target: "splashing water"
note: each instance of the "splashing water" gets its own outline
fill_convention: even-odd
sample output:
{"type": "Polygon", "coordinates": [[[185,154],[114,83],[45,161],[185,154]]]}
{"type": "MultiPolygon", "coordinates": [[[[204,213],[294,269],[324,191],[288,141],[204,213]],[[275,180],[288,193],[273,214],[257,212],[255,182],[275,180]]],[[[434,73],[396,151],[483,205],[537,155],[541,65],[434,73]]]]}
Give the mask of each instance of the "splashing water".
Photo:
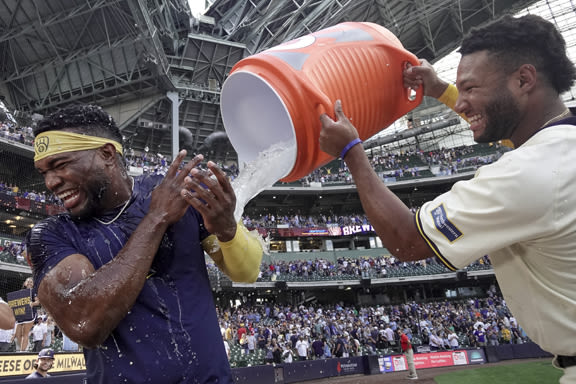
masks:
{"type": "Polygon", "coordinates": [[[246,204],[263,190],[270,187],[276,182],[290,172],[295,162],[296,146],[295,142],[280,142],[272,145],[267,149],[259,153],[258,157],[254,160],[250,162],[241,162],[239,176],[232,182],[232,186],[235,192],[237,200],[234,215],[236,221],[240,221],[246,204]]]}

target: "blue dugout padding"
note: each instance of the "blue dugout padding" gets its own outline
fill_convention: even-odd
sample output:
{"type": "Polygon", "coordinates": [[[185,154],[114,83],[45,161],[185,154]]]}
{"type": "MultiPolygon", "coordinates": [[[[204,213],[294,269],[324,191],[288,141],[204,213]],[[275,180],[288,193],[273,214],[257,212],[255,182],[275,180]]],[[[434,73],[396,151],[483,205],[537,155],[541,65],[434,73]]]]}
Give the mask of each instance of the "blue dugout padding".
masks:
{"type": "Polygon", "coordinates": [[[503,360],[538,358],[551,358],[553,355],[543,350],[535,343],[525,343],[523,344],[505,344],[497,346],[487,346],[484,348],[488,362],[497,362],[503,360]]]}

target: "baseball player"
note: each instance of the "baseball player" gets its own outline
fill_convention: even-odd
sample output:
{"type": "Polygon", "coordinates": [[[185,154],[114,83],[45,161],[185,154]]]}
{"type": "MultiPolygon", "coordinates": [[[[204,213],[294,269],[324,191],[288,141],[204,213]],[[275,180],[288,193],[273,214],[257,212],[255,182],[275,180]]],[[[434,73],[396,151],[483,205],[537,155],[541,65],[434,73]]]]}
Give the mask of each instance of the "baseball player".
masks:
{"type": "Polygon", "coordinates": [[[411,67],[405,71],[405,84],[412,87],[423,86],[425,95],[437,97],[467,119],[476,142],[482,143],[510,139],[516,149],[505,154],[496,162],[480,168],[473,179],[455,183],[451,190],[426,203],[414,214],[385,186],[371,167],[355,128],[347,117],[340,102],[335,103],[335,121],[326,114],[321,116],[320,148],[333,156],[341,156],[351,171],[368,218],[385,245],[395,256],[404,261],[417,260],[435,256],[453,271],[462,268],[488,254],[506,302],[530,338],[555,356],[554,365],[564,370],[560,384],[576,383],[576,345],[573,341],[576,334],[576,292],[574,285],[576,270],[576,175],[573,165],[576,161],[576,116],[563,104],[560,94],[570,89],[576,78],[576,67],[567,57],[564,39],[553,24],[534,14],[517,18],[506,16],[486,26],[473,30],[464,38],[460,51],[462,56],[457,73],[456,87],[439,80],[430,65],[411,67]]]}

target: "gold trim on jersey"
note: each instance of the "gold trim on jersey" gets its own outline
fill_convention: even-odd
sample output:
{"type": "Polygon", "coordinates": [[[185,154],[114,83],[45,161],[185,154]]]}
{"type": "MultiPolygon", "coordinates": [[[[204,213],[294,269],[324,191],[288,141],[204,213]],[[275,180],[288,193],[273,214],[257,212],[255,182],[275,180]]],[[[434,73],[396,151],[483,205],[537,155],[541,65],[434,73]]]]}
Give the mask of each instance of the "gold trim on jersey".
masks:
{"type": "Polygon", "coordinates": [[[427,236],[423,230],[422,224],[420,218],[420,208],[417,209],[415,216],[415,220],[418,231],[438,259],[448,268],[453,271],[457,271],[459,268],[454,267],[452,263],[445,258],[431,239],[427,236]]]}

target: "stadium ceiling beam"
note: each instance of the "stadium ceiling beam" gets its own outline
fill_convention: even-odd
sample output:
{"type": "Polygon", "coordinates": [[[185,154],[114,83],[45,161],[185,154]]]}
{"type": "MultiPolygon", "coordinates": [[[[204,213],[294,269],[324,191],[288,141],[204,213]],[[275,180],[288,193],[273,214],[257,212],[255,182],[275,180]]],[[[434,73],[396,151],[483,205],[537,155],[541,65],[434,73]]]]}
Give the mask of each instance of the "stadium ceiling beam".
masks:
{"type": "MultiPolygon", "coordinates": [[[[0,34],[0,43],[14,39],[27,34],[33,34],[38,30],[68,21],[69,20],[84,14],[92,13],[96,9],[101,9],[107,7],[111,7],[126,0],[84,0],[86,1],[74,3],[77,6],[42,17],[40,15],[26,23],[6,29],[6,33],[0,34]]],[[[20,6],[21,0],[16,12],[23,8],[20,6]]],[[[15,13],[12,18],[14,21],[15,13]]]]}
{"type": "Polygon", "coordinates": [[[124,47],[129,46],[133,46],[141,41],[141,38],[135,38],[132,36],[124,36],[113,41],[101,42],[90,47],[83,49],[74,51],[64,57],[55,57],[43,62],[38,62],[24,68],[17,73],[10,75],[4,79],[6,82],[10,82],[28,77],[37,73],[72,63],[78,61],[83,61],[90,57],[92,57],[124,47]]]}
{"type": "MultiPolygon", "coordinates": [[[[294,29],[294,23],[295,17],[301,13],[302,9],[296,2],[292,1],[292,3],[297,7],[294,11],[284,12],[286,8],[285,5],[279,2],[273,3],[274,5],[268,8],[266,15],[267,16],[257,19],[255,24],[250,33],[246,36],[247,48],[251,55],[258,51],[257,47],[262,40],[261,37],[268,37],[267,41],[278,41],[278,34],[288,32],[294,29]],[[274,31],[269,29],[268,25],[272,23],[279,22],[283,19],[284,21],[281,26],[274,31]]],[[[305,3],[309,3],[309,1],[305,1],[305,3]]],[[[271,46],[269,45],[263,44],[266,46],[271,46]]]]}
{"type": "MultiPolygon", "coordinates": [[[[156,75],[153,73],[154,65],[149,66],[145,64],[146,54],[143,50],[135,49],[133,42],[127,40],[127,44],[109,52],[103,52],[99,54],[89,55],[64,65],[48,67],[44,70],[31,73],[27,77],[5,82],[9,89],[13,89],[14,101],[17,107],[23,109],[31,102],[35,102],[34,109],[45,109],[64,102],[90,99],[111,89],[126,88],[126,93],[134,90],[133,85],[142,83],[147,77],[156,75]],[[70,78],[70,72],[81,74],[74,83],[70,78]],[[40,88],[39,83],[47,85],[49,89],[40,88]],[[116,57],[118,60],[108,60],[109,57],[116,57]],[[103,66],[105,61],[108,66],[103,66]],[[131,56],[130,62],[127,56],[131,56]]],[[[160,84],[154,83],[155,88],[160,84]]]]}
{"type": "Polygon", "coordinates": [[[253,1],[251,0],[222,0],[215,3],[212,7],[219,16],[220,16],[219,25],[227,35],[236,41],[242,41],[242,39],[233,38],[239,35],[241,31],[246,30],[249,26],[246,21],[258,16],[263,17],[263,10],[268,2],[268,0],[253,1]],[[230,8],[228,9],[229,4],[231,4],[230,8]]]}
{"type": "MultiPolygon", "coordinates": [[[[434,57],[437,57],[437,50],[435,42],[435,38],[432,25],[429,18],[430,12],[434,12],[433,7],[436,7],[433,5],[429,7],[425,0],[418,0],[417,5],[418,9],[420,9],[422,17],[418,19],[419,28],[422,34],[425,43],[425,47],[431,52],[434,57]]],[[[413,52],[419,57],[419,52],[413,52]]]]}
{"type": "Polygon", "coordinates": [[[465,31],[463,23],[462,6],[461,1],[458,1],[457,6],[458,7],[452,7],[451,10],[452,14],[452,18],[451,19],[455,28],[460,34],[462,36],[464,35],[465,31]]]}
{"type": "Polygon", "coordinates": [[[306,16],[301,8],[297,13],[295,12],[290,19],[290,23],[284,23],[283,28],[279,28],[277,34],[273,35],[271,41],[275,41],[277,44],[284,41],[291,40],[322,29],[331,24],[331,20],[340,19],[345,12],[346,7],[355,6],[362,7],[364,3],[370,3],[374,0],[360,0],[344,2],[336,0],[330,1],[311,1],[306,5],[310,8],[305,10],[308,14],[306,16]],[[316,22],[315,27],[310,26],[316,22]],[[283,32],[284,26],[286,28],[283,32]]]}
{"type": "Polygon", "coordinates": [[[176,28],[174,21],[169,12],[171,7],[170,3],[164,0],[152,0],[151,2],[155,6],[148,7],[149,11],[150,17],[154,19],[158,24],[163,26],[163,31],[169,31],[171,35],[175,35],[176,28]]]}
{"type": "MultiPolygon", "coordinates": [[[[201,87],[209,88],[210,79],[217,81],[219,88],[234,64],[244,56],[245,46],[211,38],[207,38],[197,35],[189,35],[188,39],[181,55],[177,56],[168,56],[169,63],[171,70],[171,75],[180,78],[180,80],[186,79],[188,83],[187,88],[194,84],[198,84],[201,87]],[[176,75],[177,69],[180,75],[176,75]]],[[[212,86],[211,90],[216,89],[212,86]]]]}
{"type": "Polygon", "coordinates": [[[397,36],[403,35],[406,30],[415,27],[411,22],[405,22],[421,17],[417,7],[416,3],[412,1],[405,5],[400,6],[399,3],[391,2],[387,0],[376,0],[375,3],[379,7],[382,20],[378,23],[388,29],[397,36]]]}
{"type": "Polygon", "coordinates": [[[251,28],[251,33],[246,35],[247,48],[250,53],[255,53],[262,50],[325,28],[345,20],[347,12],[352,9],[366,7],[367,3],[372,3],[374,0],[329,0],[319,1],[309,0],[294,9],[294,2],[284,3],[277,3],[272,12],[267,11],[265,17],[258,19],[257,28],[251,28]]]}
{"type": "Polygon", "coordinates": [[[43,104],[33,108],[38,111],[47,111],[60,106],[65,103],[80,102],[90,102],[101,105],[105,105],[110,104],[112,100],[119,96],[126,98],[134,97],[133,95],[147,91],[148,93],[157,92],[158,88],[157,77],[150,74],[145,74],[136,81],[133,80],[129,83],[114,84],[105,88],[96,88],[90,91],[90,93],[67,96],[71,93],[63,92],[55,95],[51,95],[45,100],[43,104]]]}
{"type": "Polygon", "coordinates": [[[140,31],[139,35],[143,37],[142,42],[153,63],[156,67],[158,75],[166,88],[167,89],[175,89],[168,75],[169,69],[169,65],[166,53],[160,40],[159,34],[166,31],[160,30],[155,26],[151,17],[145,0],[128,0],[129,7],[140,31]]]}

